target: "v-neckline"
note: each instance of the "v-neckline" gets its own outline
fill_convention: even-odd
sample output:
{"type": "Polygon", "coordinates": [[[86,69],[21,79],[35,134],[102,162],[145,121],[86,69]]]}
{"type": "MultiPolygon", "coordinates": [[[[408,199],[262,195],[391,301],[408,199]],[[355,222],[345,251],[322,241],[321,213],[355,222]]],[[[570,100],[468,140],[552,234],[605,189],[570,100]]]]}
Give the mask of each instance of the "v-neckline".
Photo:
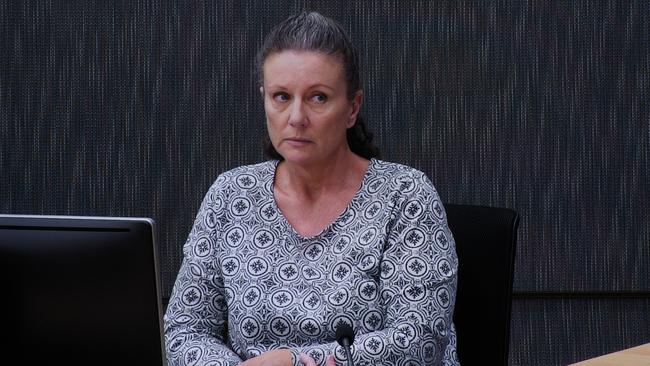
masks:
{"type": "Polygon", "coordinates": [[[376,160],[375,158],[371,158],[360,184],[355,193],[341,212],[328,224],[316,234],[311,236],[299,233],[282,212],[276,200],[274,192],[274,184],[278,166],[280,162],[279,160],[274,160],[271,175],[271,181],[268,186],[269,188],[272,204],[275,210],[276,210],[284,225],[293,235],[302,241],[319,238],[329,231],[343,216],[360,198],[361,194],[365,187],[373,170],[376,160]]]}

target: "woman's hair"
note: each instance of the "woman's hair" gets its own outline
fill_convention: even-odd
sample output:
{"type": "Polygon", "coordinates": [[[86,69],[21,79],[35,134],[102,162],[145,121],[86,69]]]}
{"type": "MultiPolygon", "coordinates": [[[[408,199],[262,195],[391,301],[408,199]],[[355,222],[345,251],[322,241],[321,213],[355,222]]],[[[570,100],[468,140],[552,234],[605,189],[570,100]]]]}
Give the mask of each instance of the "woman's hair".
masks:
{"type": "MultiPolygon", "coordinates": [[[[291,16],[273,28],[266,38],[257,55],[256,64],[256,70],[260,86],[263,82],[263,65],[269,55],[287,50],[312,51],[340,57],[343,64],[347,88],[346,92],[349,100],[353,99],[357,91],[361,90],[358,52],[341,26],[333,20],[315,12],[303,12],[296,15],[291,16]]],[[[379,156],[379,149],[372,143],[373,135],[359,115],[354,125],[347,130],[347,141],[351,151],[367,159],[379,156]]],[[[276,151],[267,134],[264,141],[264,150],[267,156],[274,159],[283,160],[282,156],[276,151]]]]}

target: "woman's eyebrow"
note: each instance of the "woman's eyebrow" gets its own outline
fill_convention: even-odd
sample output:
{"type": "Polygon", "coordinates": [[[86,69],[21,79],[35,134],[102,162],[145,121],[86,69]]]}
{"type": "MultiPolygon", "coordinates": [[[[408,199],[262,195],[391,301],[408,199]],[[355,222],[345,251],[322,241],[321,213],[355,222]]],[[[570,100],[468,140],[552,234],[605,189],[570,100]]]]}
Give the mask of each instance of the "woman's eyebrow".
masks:
{"type": "MultiPolygon", "coordinates": [[[[283,84],[270,84],[264,88],[265,90],[274,91],[278,91],[290,89],[288,87],[283,84]]],[[[336,89],[326,84],[321,83],[317,83],[312,85],[311,85],[306,88],[307,90],[311,90],[317,88],[325,88],[330,90],[331,91],[336,91],[336,89]]]]}
{"type": "Polygon", "coordinates": [[[319,83],[317,84],[311,85],[309,89],[317,88],[322,87],[329,89],[333,91],[335,91],[335,88],[332,87],[325,84],[319,83]]]}

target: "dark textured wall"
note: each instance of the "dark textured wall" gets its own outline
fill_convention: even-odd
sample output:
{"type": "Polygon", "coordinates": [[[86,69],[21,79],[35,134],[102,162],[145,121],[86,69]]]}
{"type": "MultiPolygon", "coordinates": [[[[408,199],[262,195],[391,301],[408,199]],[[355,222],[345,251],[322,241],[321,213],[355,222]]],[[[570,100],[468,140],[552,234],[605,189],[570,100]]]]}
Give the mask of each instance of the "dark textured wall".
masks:
{"type": "Polygon", "coordinates": [[[361,50],[365,96],[364,114],[374,130],[385,159],[409,164],[428,172],[446,202],[502,206],[516,209],[522,215],[515,278],[516,295],[512,322],[511,363],[518,366],[563,364],[649,341],[650,235],[648,170],[650,163],[650,6],[647,1],[375,2],[300,2],[267,1],[164,2],[139,0],[122,2],[0,1],[0,213],[147,216],[158,221],[165,296],[170,291],[181,257],[181,249],[205,190],[222,170],[263,159],[259,142],[264,132],[263,109],[252,70],[255,51],[272,25],[302,8],[316,9],[344,24],[361,50]]]}

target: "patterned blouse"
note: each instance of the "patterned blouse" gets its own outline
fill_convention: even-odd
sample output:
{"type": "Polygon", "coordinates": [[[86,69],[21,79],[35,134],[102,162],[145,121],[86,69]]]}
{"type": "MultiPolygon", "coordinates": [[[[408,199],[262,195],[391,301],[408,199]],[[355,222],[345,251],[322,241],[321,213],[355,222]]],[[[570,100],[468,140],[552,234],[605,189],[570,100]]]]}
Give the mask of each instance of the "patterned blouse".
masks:
{"type": "Polygon", "coordinates": [[[278,209],[273,194],[273,181],[278,161],[271,161],[237,168],[220,175],[207,193],[184,248],[184,256],[164,319],[167,355],[171,365],[234,365],[272,349],[287,348],[310,355],[323,366],[327,354],[334,354],[340,366],[345,362],[345,354],[335,340],[335,330],[342,322],[351,325],[356,335],[352,348],[354,365],[457,365],[455,329],[452,320],[456,292],[457,260],[454,240],[447,225],[445,211],[436,190],[424,173],[406,166],[372,159],[358,191],[344,211],[322,232],[312,237],[304,237],[297,233],[278,209]]]}

